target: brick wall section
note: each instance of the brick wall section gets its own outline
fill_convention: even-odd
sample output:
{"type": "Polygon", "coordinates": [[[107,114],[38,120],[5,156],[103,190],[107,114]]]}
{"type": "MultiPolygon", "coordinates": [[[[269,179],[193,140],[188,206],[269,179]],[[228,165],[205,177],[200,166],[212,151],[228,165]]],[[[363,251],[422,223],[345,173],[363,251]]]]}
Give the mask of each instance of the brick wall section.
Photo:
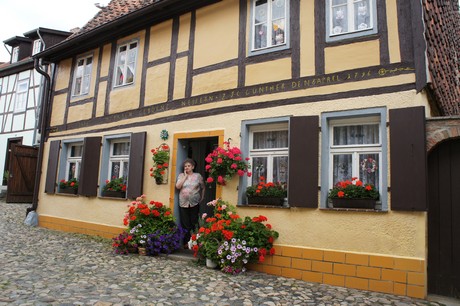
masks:
{"type": "Polygon", "coordinates": [[[312,282],[322,283],[331,285],[407,296],[422,299],[426,297],[426,271],[424,259],[417,259],[347,252],[282,246],[275,246],[277,255],[267,256],[264,263],[249,265],[250,269],[270,274],[312,282]]]}
{"type": "Polygon", "coordinates": [[[424,17],[426,30],[425,33],[427,44],[427,51],[429,71],[433,82],[429,86],[433,94],[442,116],[460,115],[460,13],[458,7],[458,0],[424,0],[424,17]]]}
{"type": "Polygon", "coordinates": [[[460,138],[460,117],[450,117],[448,118],[435,118],[427,119],[426,124],[426,134],[427,140],[426,144],[428,153],[435,146],[445,140],[449,138],[460,138]]]}

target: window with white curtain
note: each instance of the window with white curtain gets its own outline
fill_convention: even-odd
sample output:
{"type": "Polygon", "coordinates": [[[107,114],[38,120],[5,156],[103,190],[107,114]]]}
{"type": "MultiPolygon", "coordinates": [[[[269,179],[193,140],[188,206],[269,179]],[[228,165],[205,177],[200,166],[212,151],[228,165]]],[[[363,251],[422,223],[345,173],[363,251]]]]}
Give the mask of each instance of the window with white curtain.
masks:
{"type": "MultiPolygon", "coordinates": [[[[287,46],[289,31],[288,27],[289,25],[289,13],[288,15],[289,0],[252,0],[252,27],[251,31],[252,35],[251,46],[251,52],[259,51],[271,48],[278,47],[286,48],[287,46]]],[[[280,48],[276,48],[277,51],[280,48]]]]}
{"type": "Polygon", "coordinates": [[[66,174],[66,180],[69,180],[74,178],[79,179],[81,164],[83,147],[83,143],[69,143],[71,144],[66,144],[67,148],[66,174]]]}
{"type": "Polygon", "coordinates": [[[118,178],[123,177],[126,179],[128,175],[129,163],[130,141],[129,139],[115,139],[110,142],[110,153],[109,160],[108,175],[107,179],[110,180],[114,178],[118,178]]]}
{"type": "Polygon", "coordinates": [[[329,189],[341,181],[350,180],[355,176],[365,184],[370,184],[375,185],[376,189],[381,190],[381,162],[382,146],[380,126],[380,117],[367,117],[356,119],[338,119],[330,121],[329,138],[330,171],[329,172],[329,189]]]}
{"type": "Polygon", "coordinates": [[[327,0],[326,14],[327,26],[327,40],[331,41],[354,37],[377,33],[376,19],[376,0],[327,0]]]}
{"type": "Polygon", "coordinates": [[[256,185],[260,182],[260,177],[264,177],[266,182],[278,182],[286,184],[288,180],[288,123],[276,123],[278,124],[257,125],[251,126],[249,130],[249,154],[252,167],[252,179],[248,181],[248,185],[256,185]]]}
{"type": "Polygon", "coordinates": [[[73,96],[83,95],[84,94],[88,94],[89,92],[91,77],[92,69],[93,55],[84,57],[78,58],[74,73],[73,90],[73,96]]]}
{"type": "Polygon", "coordinates": [[[133,41],[126,44],[120,45],[117,52],[116,61],[114,81],[115,86],[121,86],[131,84],[134,82],[138,45],[138,41],[133,41]]]}

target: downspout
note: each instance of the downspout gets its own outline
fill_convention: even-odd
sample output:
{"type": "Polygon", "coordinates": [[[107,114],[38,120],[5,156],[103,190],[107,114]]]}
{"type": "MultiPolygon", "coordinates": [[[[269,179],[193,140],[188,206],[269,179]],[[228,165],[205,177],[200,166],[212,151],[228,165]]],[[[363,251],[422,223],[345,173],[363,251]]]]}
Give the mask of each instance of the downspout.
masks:
{"type": "MultiPolygon", "coordinates": [[[[35,118],[35,127],[33,137],[33,145],[37,144],[37,135],[39,128],[41,124],[40,116],[41,112],[42,103],[37,104],[37,111],[35,118]]],[[[41,42],[41,47],[39,51],[40,53],[42,50],[46,50],[46,44],[40,33],[40,29],[36,29],[38,30],[36,32],[41,42]]],[[[40,102],[41,101],[43,101],[45,79],[41,79],[40,82],[40,88],[39,95],[41,98],[40,102]]]]}
{"type": "Polygon", "coordinates": [[[46,140],[46,132],[47,116],[50,98],[50,87],[51,79],[47,72],[41,69],[38,58],[34,58],[34,69],[44,77],[43,92],[41,99],[40,108],[40,130],[40,140],[38,152],[38,157],[36,169],[34,188],[32,204],[32,207],[27,209],[27,213],[31,211],[36,211],[38,204],[38,199],[40,184],[42,169],[42,165],[44,144],[46,140]]]}

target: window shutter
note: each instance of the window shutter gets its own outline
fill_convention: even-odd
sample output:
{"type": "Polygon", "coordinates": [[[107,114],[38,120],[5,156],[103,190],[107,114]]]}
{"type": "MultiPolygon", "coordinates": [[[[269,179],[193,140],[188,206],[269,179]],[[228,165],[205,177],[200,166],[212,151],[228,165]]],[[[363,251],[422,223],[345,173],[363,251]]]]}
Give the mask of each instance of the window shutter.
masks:
{"type": "Polygon", "coordinates": [[[143,190],[144,166],[146,132],[141,132],[139,133],[133,133],[131,136],[130,152],[129,163],[129,167],[127,193],[127,198],[135,198],[141,195],[143,190]]]}
{"type": "Polygon", "coordinates": [[[289,206],[295,207],[318,208],[318,170],[319,165],[318,161],[319,131],[319,116],[309,116],[307,117],[291,117],[289,129],[289,167],[288,200],[289,206]]]}
{"type": "Polygon", "coordinates": [[[52,194],[56,193],[55,192],[56,182],[58,163],[59,159],[60,145],[60,140],[56,140],[58,141],[52,141],[50,142],[50,146],[48,162],[47,173],[45,185],[45,193],[52,194]]]}
{"type": "Polygon", "coordinates": [[[405,211],[427,211],[427,169],[426,146],[425,117],[425,112],[424,107],[412,107],[401,109],[393,109],[389,111],[390,119],[390,150],[391,172],[391,209],[405,211]]]}
{"type": "Polygon", "coordinates": [[[80,178],[79,183],[78,194],[86,196],[97,196],[98,180],[99,167],[101,144],[101,137],[86,137],[84,140],[83,147],[81,167],[80,178]]]}

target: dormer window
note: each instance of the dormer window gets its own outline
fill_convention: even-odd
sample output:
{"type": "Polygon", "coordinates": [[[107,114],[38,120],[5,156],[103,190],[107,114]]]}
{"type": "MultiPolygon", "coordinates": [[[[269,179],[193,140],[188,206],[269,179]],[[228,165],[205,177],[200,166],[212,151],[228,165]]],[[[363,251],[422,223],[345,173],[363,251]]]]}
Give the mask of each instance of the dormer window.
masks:
{"type": "Polygon", "coordinates": [[[11,63],[16,63],[18,61],[19,55],[19,47],[14,47],[12,51],[12,58],[11,63]]]}
{"type": "Polygon", "coordinates": [[[32,55],[34,55],[42,51],[41,48],[42,48],[42,44],[40,39],[38,39],[34,41],[33,46],[33,50],[32,55]]]}

